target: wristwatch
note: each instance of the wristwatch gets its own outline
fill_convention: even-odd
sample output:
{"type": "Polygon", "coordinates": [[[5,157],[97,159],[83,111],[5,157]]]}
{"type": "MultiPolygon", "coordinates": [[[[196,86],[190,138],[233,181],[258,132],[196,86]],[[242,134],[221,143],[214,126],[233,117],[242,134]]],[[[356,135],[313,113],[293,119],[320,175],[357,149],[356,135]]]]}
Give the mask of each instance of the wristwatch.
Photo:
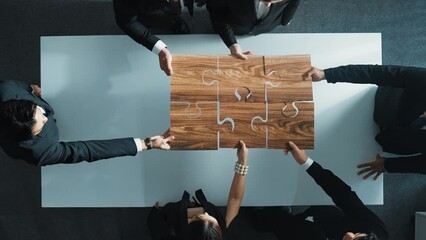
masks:
{"type": "Polygon", "coordinates": [[[152,148],[152,142],[150,138],[148,137],[149,138],[145,138],[144,142],[147,148],[147,150],[153,149],[152,148]]]}

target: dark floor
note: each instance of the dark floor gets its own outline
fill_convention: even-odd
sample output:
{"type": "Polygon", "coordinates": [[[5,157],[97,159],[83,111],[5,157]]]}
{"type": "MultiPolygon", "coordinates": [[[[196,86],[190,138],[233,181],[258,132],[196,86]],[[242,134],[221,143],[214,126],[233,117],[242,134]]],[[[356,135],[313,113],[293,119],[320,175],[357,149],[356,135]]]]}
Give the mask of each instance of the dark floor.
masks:
{"type": "MultiPolygon", "coordinates": [[[[112,209],[108,208],[88,209],[41,209],[40,169],[9,158],[0,151],[0,239],[26,240],[85,239],[115,239],[132,240],[149,239],[145,223],[147,208],[128,208],[112,209]]],[[[40,47],[39,37],[46,35],[100,35],[123,34],[115,25],[111,0],[39,0],[35,1],[11,0],[0,0],[0,78],[5,79],[10,78],[23,80],[32,83],[40,83],[40,47]]],[[[319,1],[315,0],[303,0],[290,26],[277,28],[276,32],[382,32],[383,64],[426,66],[426,0],[348,0],[344,1],[338,0],[319,1]]],[[[414,211],[426,211],[426,176],[410,174],[385,174],[385,206],[370,206],[384,221],[387,225],[392,239],[414,239],[414,211]]],[[[211,28],[205,11],[196,11],[194,19],[188,19],[194,33],[211,33],[211,28]]],[[[270,235],[260,234],[248,234],[252,230],[245,230],[248,235],[247,239],[272,239],[270,235]]]]}

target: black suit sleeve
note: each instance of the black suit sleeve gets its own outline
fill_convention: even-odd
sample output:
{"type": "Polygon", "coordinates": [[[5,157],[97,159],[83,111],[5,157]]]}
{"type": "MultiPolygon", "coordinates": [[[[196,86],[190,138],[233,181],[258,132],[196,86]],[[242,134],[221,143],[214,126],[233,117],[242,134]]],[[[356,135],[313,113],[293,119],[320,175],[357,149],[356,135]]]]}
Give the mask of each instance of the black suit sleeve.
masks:
{"type": "Polygon", "coordinates": [[[208,0],[206,7],[209,12],[211,21],[213,28],[216,32],[221,38],[228,48],[237,42],[234,32],[227,18],[230,10],[227,5],[226,0],[208,0]]]}
{"type": "Polygon", "coordinates": [[[417,173],[426,174],[426,158],[424,154],[414,156],[406,157],[389,158],[385,158],[385,161],[384,166],[386,170],[387,171],[393,173],[417,173]]]}
{"type": "Polygon", "coordinates": [[[284,9],[281,21],[281,25],[288,25],[289,23],[292,19],[300,3],[300,0],[291,0],[284,9]]]}
{"type": "MultiPolygon", "coordinates": [[[[426,96],[425,92],[426,88],[426,68],[391,66],[367,65],[348,65],[325,70],[325,76],[328,82],[333,83],[339,82],[366,83],[375,84],[379,86],[395,88],[404,90],[399,100],[398,115],[398,125],[403,126],[409,125],[413,120],[421,115],[426,109],[426,96]]],[[[392,96],[386,97],[392,99],[392,96]]]]}
{"type": "Polygon", "coordinates": [[[403,128],[395,127],[383,131],[379,133],[376,137],[376,141],[382,146],[384,151],[399,154],[406,154],[425,153],[426,139],[426,130],[407,128],[409,127],[403,128]]]}
{"type": "Polygon", "coordinates": [[[62,142],[56,143],[46,149],[41,155],[39,161],[39,165],[49,165],[61,163],[77,163],[83,161],[93,162],[97,160],[130,155],[136,155],[137,151],[137,148],[133,138],[121,138],[123,139],[100,140],[70,142],[62,142]]]}
{"type": "Polygon", "coordinates": [[[350,187],[339,178],[333,174],[330,170],[324,169],[317,163],[314,161],[307,171],[308,173],[323,190],[331,197],[333,201],[346,215],[350,219],[357,221],[358,220],[363,229],[367,233],[373,232],[383,239],[387,239],[388,235],[383,222],[371,211],[365,206],[354,191],[352,191],[350,187]]]}
{"type": "Polygon", "coordinates": [[[113,0],[116,22],[121,29],[134,40],[144,46],[151,51],[156,43],[160,39],[151,33],[147,27],[143,25],[141,21],[138,18],[138,0],[113,0]]]}
{"type": "Polygon", "coordinates": [[[308,173],[323,190],[332,198],[333,202],[347,214],[352,215],[357,213],[358,209],[362,209],[366,208],[362,202],[358,197],[355,192],[351,190],[351,188],[329,170],[323,168],[317,163],[315,161],[307,171],[308,173]]]}
{"type": "Polygon", "coordinates": [[[379,86],[388,86],[398,88],[415,88],[426,89],[426,69],[422,68],[384,65],[350,65],[346,66],[342,66],[334,68],[325,69],[325,77],[329,83],[343,82],[360,83],[366,83],[375,84],[379,86]]]}

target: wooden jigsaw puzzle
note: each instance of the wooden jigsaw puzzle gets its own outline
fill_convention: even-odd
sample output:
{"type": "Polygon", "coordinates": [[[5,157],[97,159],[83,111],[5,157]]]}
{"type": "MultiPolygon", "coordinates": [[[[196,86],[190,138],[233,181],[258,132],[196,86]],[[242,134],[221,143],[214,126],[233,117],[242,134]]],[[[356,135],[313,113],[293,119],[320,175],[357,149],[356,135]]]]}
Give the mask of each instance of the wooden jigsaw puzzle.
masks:
{"type": "Polygon", "coordinates": [[[301,149],[314,149],[314,107],[312,91],[312,82],[303,80],[302,75],[311,68],[310,55],[274,56],[248,56],[248,60],[240,60],[231,56],[221,55],[173,55],[173,65],[174,73],[171,77],[170,131],[176,136],[171,149],[178,150],[201,150],[225,148],[234,148],[240,139],[244,141],[249,148],[260,148],[283,149],[288,141],[294,141],[301,149]]]}

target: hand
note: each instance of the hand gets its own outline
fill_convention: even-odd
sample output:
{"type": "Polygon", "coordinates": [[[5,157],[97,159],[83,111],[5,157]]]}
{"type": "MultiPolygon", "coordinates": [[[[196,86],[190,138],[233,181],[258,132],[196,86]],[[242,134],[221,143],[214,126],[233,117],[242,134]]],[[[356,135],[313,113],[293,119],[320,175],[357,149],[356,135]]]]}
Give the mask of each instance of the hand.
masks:
{"type": "Polygon", "coordinates": [[[249,151],[245,144],[242,140],[240,140],[236,147],[237,148],[237,152],[238,162],[244,165],[247,165],[244,163],[247,163],[248,159],[248,153],[249,151]]]}
{"type": "Polygon", "coordinates": [[[242,51],[238,43],[235,43],[229,47],[232,56],[233,56],[239,59],[246,60],[247,60],[247,56],[245,55],[251,55],[251,53],[250,51],[242,52],[242,51]]]}
{"type": "Polygon", "coordinates": [[[313,67],[310,70],[303,74],[303,76],[302,76],[304,80],[308,80],[312,79],[312,81],[320,81],[324,79],[325,79],[325,74],[323,70],[313,67]]]}
{"type": "Polygon", "coordinates": [[[356,167],[362,169],[356,173],[358,174],[356,175],[361,175],[365,173],[368,173],[363,176],[363,179],[366,179],[370,177],[371,175],[376,174],[373,179],[376,180],[382,173],[386,171],[384,167],[384,164],[385,158],[381,157],[378,153],[376,156],[376,159],[373,161],[361,164],[360,164],[356,167]]]}
{"type": "Polygon", "coordinates": [[[165,150],[169,150],[171,142],[173,141],[175,137],[172,135],[171,134],[169,128],[166,132],[159,136],[154,136],[150,138],[152,142],[152,147],[158,149],[165,150]]]}
{"type": "Polygon", "coordinates": [[[163,48],[165,49],[161,50],[159,54],[158,53],[159,58],[160,68],[165,72],[167,76],[171,76],[169,75],[173,74],[172,63],[172,56],[167,48],[163,48]]]}
{"type": "Polygon", "coordinates": [[[297,163],[301,165],[305,163],[306,162],[308,158],[305,151],[298,148],[296,144],[290,141],[289,144],[288,142],[289,147],[284,149],[284,154],[287,155],[288,155],[289,150],[290,151],[297,163]]]}
{"type": "Polygon", "coordinates": [[[31,85],[32,89],[33,89],[34,95],[39,96],[41,96],[42,90],[38,85],[31,85]]]}

